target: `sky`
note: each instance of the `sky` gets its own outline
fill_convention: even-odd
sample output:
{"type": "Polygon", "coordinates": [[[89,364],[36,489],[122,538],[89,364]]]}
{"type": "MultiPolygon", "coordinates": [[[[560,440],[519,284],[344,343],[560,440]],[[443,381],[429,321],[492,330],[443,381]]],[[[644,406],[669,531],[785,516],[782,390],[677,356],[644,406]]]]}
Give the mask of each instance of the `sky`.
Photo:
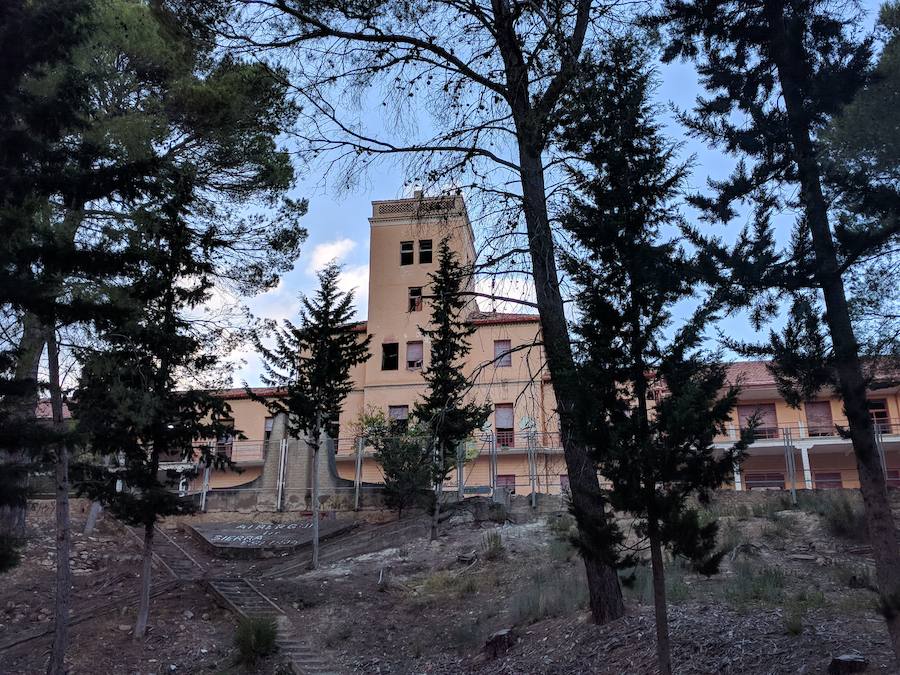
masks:
{"type": "MultiPolygon", "coordinates": [[[[399,163],[382,165],[349,190],[338,190],[333,187],[334,180],[322,163],[304,168],[292,196],[308,198],[309,210],[302,222],[310,234],[292,271],[284,275],[276,288],[257,297],[242,300],[257,317],[270,319],[296,318],[300,294],[312,294],[317,286],[316,272],[334,258],[343,265],[342,286],[344,290],[355,289],[357,318],[365,319],[367,312],[369,249],[369,222],[372,201],[405,197],[403,168],[399,163]]],[[[687,187],[689,191],[703,189],[707,177],[722,178],[730,172],[734,162],[700,142],[687,137],[669,111],[673,105],[680,109],[688,109],[701,92],[693,66],[684,62],[658,66],[659,85],[655,95],[666,123],[666,132],[671,139],[683,142],[682,156],[694,158],[694,169],[687,187]]],[[[245,382],[253,386],[261,385],[259,358],[246,349],[232,354],[235,362],[234,384],[238,386],[245,382]]],[[[742,339],[751,339],[755,336],[744,315],[723,319],[720,328],[724,334],[742,339]]],[[[861,5],[867,16],[867,24],[874,24],[880,2],[865,0],[861,5]]],[[[363,122],[369,121],[364,113],[363,122]]]]}

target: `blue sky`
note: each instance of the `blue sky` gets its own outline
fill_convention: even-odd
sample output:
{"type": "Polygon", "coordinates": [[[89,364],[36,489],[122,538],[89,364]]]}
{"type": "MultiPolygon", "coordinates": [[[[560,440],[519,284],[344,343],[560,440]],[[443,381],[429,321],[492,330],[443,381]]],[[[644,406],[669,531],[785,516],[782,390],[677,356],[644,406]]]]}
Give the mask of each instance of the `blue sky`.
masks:
{"type": "MultiPolygon", "coordinates": [[[[277,288],[263,295],[245,301],[252,311],[258,317],[276,319],[296,317],[299,293],[312,293],[316,286],[315,271],[331,259],[336,257],[344,266],[344,288],[356,288],[358,316],[365,319],[367,307],[369,215],[372,200],[397,198],[407,196],[403,188],[404,174],[400,161],[394,164],[383,164],[348,191],[332,188],[333,177],[328,175],[322,164],[305,168],[293,196],[309,199],[309,212],[303,221],[310,235],[292,272],[285,275],[277,288]]],[[[683,141],[682,155],[695,157],[694,171],[688,188],[703,189],[707,177],[721,177],[728,174],[733,164],[729,159],[688,137],[671,116],[665,115],[668,122],[667,131],[671,139],[683,141]]],[[[676,63],[659,67],[659,85],[657,97],[661,107],[668,108],[672,104],[682,109],[689,108],[700,91],[692,64],[676,63]]],[[[234,380],[236,385],[246,380],[251,386],[260,384],[258,359],[252,353],[244,352],[236,356],[247,362],[236,369],[234,380]]],[[[721,325],[722,331],[733,337],[752,338],[753,334],[744,315],[725,318],[721,325]]],[[[874,23],[880,3],[872,0],[861,3],[870,25],[874,23]]]]}

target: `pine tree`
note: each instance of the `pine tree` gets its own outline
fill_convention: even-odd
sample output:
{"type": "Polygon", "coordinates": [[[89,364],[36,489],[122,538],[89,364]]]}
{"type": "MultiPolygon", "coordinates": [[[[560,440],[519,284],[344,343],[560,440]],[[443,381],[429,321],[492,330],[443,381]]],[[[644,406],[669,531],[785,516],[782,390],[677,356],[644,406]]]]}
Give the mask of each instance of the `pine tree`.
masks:
{"type": "Polygon", "coordinates": [[[415,428],[403,433],[398,433],[393,429],[382,435],[367,436],[366,440],[375,448],[374,460],[380,465],[383,478],[385,504],[398,510],[398,519],[402,519],[404,509],[419,503],[425,490],[432,484],[432,460],[433,456],[427,435],[415,428]]]}
{"type": "Polygon", "coordinates": [[[122,272],[127,284],[112,284],[105,288],[118,311],[116,317],[97,320],[98,332],[104,342],[103,350],[81,350],[82,371],[71,407],[80,433],[85,435],[93,453],[123,462],[117,470],[93,463],[81,466],[77,490],[102,504],[126,524],[143,528],[144,544],[139,606],[134,632],[136,638],[143,637],[148,623],[154,532],[159,518],[192,513],[196,506],[171,489],[178,476],[173,472],[160,473],[160,461],[195,461],[204,466],[228,467],[228,458],[216,454],[216,439],[231,431],[224,422],[231,414],[226,401],[202,389],[181,390],[181,382],[203,382],[215,368],[220,357],[189,315],[209,298],[211,265],[183,216],[189,211],[191,190],[180,192],[159,213],[146,213],[140,230],[134,233],[122,272]]]}
{"type": "Polygon", "coordinates": [[[668,30],[665,60],[684,58],[695,62],[708,97],[699,99],[693,115],[682,116],[692,132],[739,159],[738,167],[728,179],[711,184],[715,194],[694,199],[710,221],[728,222],[737,215],[733,205],[743,199],[754,206],[754,224],[742,233],[736,246],[730,249],[716,239],[695,232],[692,239],[708,255],[710,272],[737,307],[756,302],[754,319],[761,324],[784,297],[813,290],[822,302],[831,345],[834,380],[842,399],[859,474],[869,537],[872,543],[881,602],[895,655],[900,659],[900,550],[866,397],[866,379],[845,286],[845,273],[864,259],[875,257],[895,246],[900,235],[900,191],[895,184],[877,181],[868,171],[825,161],[827,153],[823,139],[832,120],[872,78],[872,38],[860,35],[860,16],[854,3],[824,0],[741,2],[687,2],[668,0],[656,23],[668,30]],[[773,214],[791,209],[799,212],[790,246],[784,251],[777,249],[771,221],[773,214]]]}
{"type": "Polygon", "coordinates": [[[265,403],[273,415],[284,413],[287,417],[287,430],[295,438],[303,437],[313,456],[312,479],[313,550],[312,567],[317,568],[319,544],[318,538],[319,508],[318,479],[319,456],[324,434],[336,439],[338,432],[338,422],[344,401],[352,389],[351,368],[368,360],[371,336],[362,337],[352,327],[354,292],[341,293],[338,286],[340,267],[332,262],[318,274],[320,286],[312,299],[304,296],[297,326],[287,319],[274,332],[274,344],[270,349],[257,337],[257,348],[263,360],[264,372],[263,380],[266,384],[283,388],[283,393],[276,399],[257,399],[265,403]]]}
{"type": "MultiPolygon", "coordinates": [[[[723,433],[736,401],[737,390],[726,385],[726,368],[697,352],[703,329],[711,316],[709,309],[700,312],[670,340],[665,339],[674,305],[693,297],[697,274],[690,259],[668,232],[681,224],[676,202],[687,168],[674,162],[676,148],[662,137],[649,100],[653,74],[646,64],[652,55],[632,36],[612,40],[596,59],[582,62],[583,85],[568,103],[563,143],[577,161],[569,171],[576,193],[562,223],[576,245],[563,262],[577,285],[578,318],[575,326],[582,358],[580,365],[585,396],[581,403],[582,434],[590,443],[602,474],[610,483],[609,504],[637,519],[635,530],[649,545],[653,583],[659,669],[665,675],[672,673],[667,614],[663,548],[691,560],[711,573],[716,565],[716,523],[701,525],[696,510],[688,505],[689,496],[703,501],[730,476],[743,445],[717,455],[713,443],[716,433],[723,433]]],[[[603,530],[604,539],[581,540],[582,548],[623,567],[637,563],[633,549],[622,556],[622,534],[610,527],[603,530]]]]}
{"type": "Polygon", "coordinates": [[[490,413],[490,405],[466,401],[472,385],[462,370],[462,360],[471,351],[468,339],[475,331],[475,327],[467,323],[462,313],[468,302],[462,291],[467,275],[472,273],[462,268],[446,237],[440,243],[438,250],[438,269],[431,274],[430,297],[431,313],[429,327],[419,327],[423,335],[430,340],[429,363],[424,375],[428,391],[422,401],[415,404],[414,415],[428,430],[430,436],[431,482],[436,491],[431,530],[431,540],[437,539],[442,486],[455,465],[459,445],[487,420],[490,413]]]}

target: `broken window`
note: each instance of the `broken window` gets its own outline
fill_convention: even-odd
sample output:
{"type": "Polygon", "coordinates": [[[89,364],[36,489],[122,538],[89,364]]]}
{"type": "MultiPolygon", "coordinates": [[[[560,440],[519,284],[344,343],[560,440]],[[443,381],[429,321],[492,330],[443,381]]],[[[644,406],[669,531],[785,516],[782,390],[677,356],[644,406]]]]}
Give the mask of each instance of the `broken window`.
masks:
{"type": "Polygon", "coordinates": [[[382,370],[398,370],[398,343],[386,343],[382,345],[382,370]]]}
{"type": "Polygon", "coordinates": [[[410,287],[408,295],[408,312],[417,312],[422,310],[422,287],[410,287]]]}
{"type": "Polygon", "coordinates": [[[405,433],[408,428],[408,405],[397,405],[395,406],[389,406],[388,413],[390,429],[395,433],[405,433]]]}
{"type": "Polygon", "coordinates": [[[406,359],[406,366],[408,370],[421,370],[423,366],[423,342],[420,341],[407,342],[406,359]]]}

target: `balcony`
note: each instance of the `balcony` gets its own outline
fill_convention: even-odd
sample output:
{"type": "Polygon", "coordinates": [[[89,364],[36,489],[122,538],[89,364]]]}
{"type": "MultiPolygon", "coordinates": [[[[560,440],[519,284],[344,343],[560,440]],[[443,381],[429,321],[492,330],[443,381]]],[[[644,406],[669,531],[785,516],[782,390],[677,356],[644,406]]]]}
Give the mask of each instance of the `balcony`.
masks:
{"type": "MultiPolygon", "coordinates": [[[[849,439],[843,438],[837,429],[849,430],[849,422],[845,419],[836,419],[829,425],[807,426],[803,421],[777,427],[760,427],[755,430],[753,445],[783,445],[785,441],[789,442],[804,441],[820,441],[828,444],[835,443],[850,443],[849,439]]],[[[893,442],[900,439],[900,423],[884,418],[874,420],[875,431],[885,440],[893,442]]],[[[737,426],[731,425],[726,434],[718,436],[715,441],[717,445],[725,446],[738,440],[740,431],[737,426]]]]}

